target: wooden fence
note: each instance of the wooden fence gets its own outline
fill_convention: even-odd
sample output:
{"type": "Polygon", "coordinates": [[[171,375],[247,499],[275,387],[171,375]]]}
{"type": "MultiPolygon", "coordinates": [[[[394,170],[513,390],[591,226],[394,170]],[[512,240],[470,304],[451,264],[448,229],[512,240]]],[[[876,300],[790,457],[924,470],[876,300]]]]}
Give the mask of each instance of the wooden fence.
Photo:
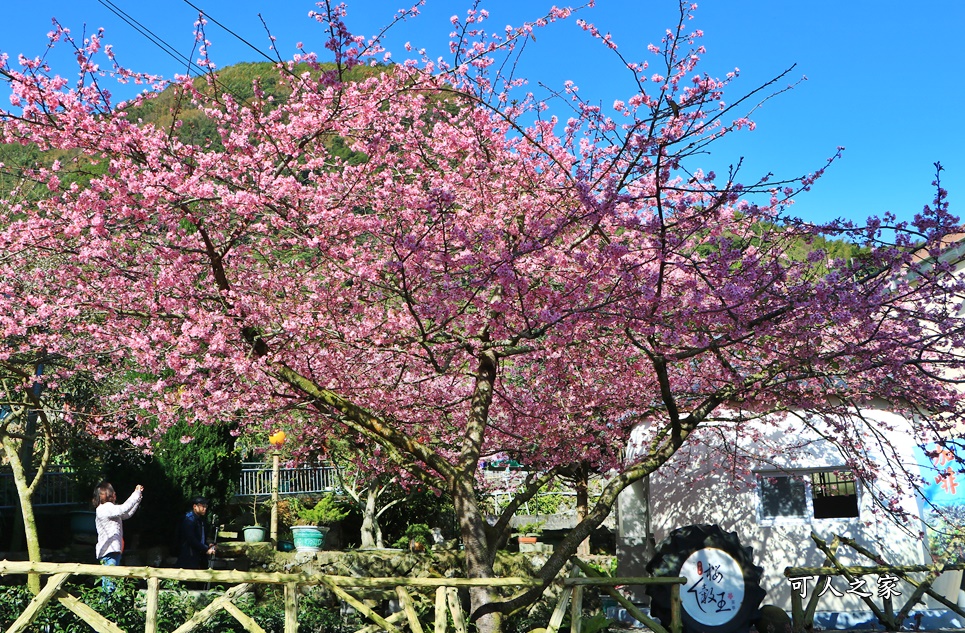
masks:
{"type": "MultiPolygon", "coordinates": [[[[147,586],[145,633],[156,633],[160,580],[209,583],[231,587],[177,628],[173,633],[188,633],[220,611],[228,612],[250,633],[266,633],[259,625],[235,605],[234,601],[257,584],[281,585],[284,589],[284,633],[297,633],[297,604],[300,586],[320,586],[326,588],[372,623],[357,633],[373,633],[378,630],[399,633],[407,625],[411,633],[425,633],[417,615],[410,590],[434,592],[434,633],[446,633],[451,618],[455,633],[467,633],[467,622],[458,595],[458,589],[476,586],[517,589],[539,586],[542,582],[529,578],[465,579],[461,578],[365,578],[311,574],[295,574],[225,570],[192,570],[145,567],[108,566],[72,563],[39,563],[0,561],[0,575],[36,573],[49,576],[46,583],[14,623],[7,629],[7,633],[24,632],[45,606],[55,599],[82,618],[98,633],[124,633],[119,627],[65,589],[66,581],[72,576],[104,576],[145,580],[147,586]],[[364,595],[353,595],[352,591],[364,593],[376,590],[393,590],[402,608],[399,612],[383,617],[366,604],[364,595]]],[[[571,576],[556,582],[563,587],[545,633],[558,633],[569,605],[571,613],[571,633],[581,633],[582,592],[586,586],[596,586],[610,595],[630,613],[657,633],[680,633],[682,626],[679,604],[679,586],[685,582],[685,578],[618,578],[604,577],[581,561],[575,560],[571,576]],[[666,628],[645,615],[616,590],[619,585],[671,584],[674,601],[672,622],[666,628]]]]}
{"type": "MultiPolygon", "coordinates": [[[[898,631],[914,606],[922,601],[927,594],[958,615],[965,617],[965,612],[955,604],[933,590],[931,585],[943,571],[965,570],[965,564],[897,565],[886,565],[878,555],[864,548],[848,537],[835,536],[829,544],[812,532],[811,538],[826,557],[822,567],[787,567],[783,573],[790,580],[800,582],[812,579],[815,587],[821,587],[833,577],[842,576],[853,586],[860,585],[861,576],[888,576],[905,581],[916,589],[895,612],[894,597],[891,593],[879,596],[882,605],[877,604],[870,592],[860,597],[887,631],[898,631]],[[875,564],[863,566],[841,564],[837,557],[837,551],[842,543],[875,564]],[[912,578],[911,574],[925,574],[921,579],[912,578]]],[[[821,593],[815,589],[807,605],[804,604],[805,590],[792,590],[792,630],[796,633],[813,630],[813,619],[821,593]]]]}

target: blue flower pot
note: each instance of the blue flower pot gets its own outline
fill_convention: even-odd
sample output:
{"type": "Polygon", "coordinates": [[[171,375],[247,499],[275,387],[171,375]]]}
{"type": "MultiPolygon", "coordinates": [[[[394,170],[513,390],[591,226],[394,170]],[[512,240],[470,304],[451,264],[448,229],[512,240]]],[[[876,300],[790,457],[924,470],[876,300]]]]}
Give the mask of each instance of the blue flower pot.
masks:
{"type": "Polygon", "coordinates": [[[95,511],[88,511],[79,510],[75,511],[71,511],[69,515],[71,530],[74,535],[88,535],[86,534],[96,535],[95,511]]]}
{"type": "Polygon", "coordinates": [[[316,552],[321,551],[324,541],[324,537],[329,528],[316,526],[292,526],[291,530],[295,549],[298,552],[316,552]]]}

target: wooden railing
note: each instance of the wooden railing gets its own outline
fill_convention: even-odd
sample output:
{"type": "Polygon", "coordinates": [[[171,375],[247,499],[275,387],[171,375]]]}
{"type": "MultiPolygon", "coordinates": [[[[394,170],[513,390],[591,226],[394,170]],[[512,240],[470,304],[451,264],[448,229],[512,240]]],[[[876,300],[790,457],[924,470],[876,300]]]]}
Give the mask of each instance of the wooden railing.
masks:
{"type": "MultiPolygon", "coordinates": [[[[37,573],[49,576],[45,585],[6,632],[11,633],[23,632],[52,600],[56,600],[80,617],[99,633],[123,633],[119,627],[65,589],[66,581],[72,576],[93,576],[140,579],[147,583],[145,633],[157,633],[160,580],[209,583],[230,586],[225,592],[178,627],[173,633],[188,633],[222,610],[229,613],[250,633],[266,633],[258,624],[233,603],[256,584],[281,585],[284,589],[284,633],[297,633],[297,602],[301,586],[323,586],[373,624],[358,631],[368,633],[381,630],[398,633],[406,624],[412,633],[425,633],[416,612],[410,590],[434,590],[434,633],[446,633],[450,616],[456,633],[466,633],[469,627],[458,596],[459,588],[486,586],[500,588],[524,588],[542,585],[541,581],[529,578],[466,579],[462,578],[363,578],[300,573],[296,574],[224,570],[192,570],[159,568],[0,561],[0,575],[37,573]],[[401,607],[399,612],[383,617],[365,603],[365,598],[354,595],[350,590],[365,592],[376,590],[394,590],[401,607]]],[[[685,582],[685,578],[605,578],[581,561],[576,561],[570,577],[557,581],[563,588],[545,633],[558,633],[568,605],[571,605],[571,633],[580,633],[583,588],[595,585],[610,594],[634,616],[657,633],[680,633],[679,586],[685,582]],[[677,607],[672,608],[673,620],[667,629],[645,615],[616,590],[617,585],[671,584],[677,607]],[[587,577],[578,577],[579,570],[587,573],[587,577]]]]}
{"type": "Polygon", "coordinates": [[[952,611],[965,618],[965,612],[959,606],[933,590],[931,585],[943,571],[965,570],[965,564],[891,565],[882,563],[880,557],[858,544],[851,538],[836,535],[829,544],[812,532],[811,538],[826,557],[822,567],[787,567],[783,573],[789,580],[804,583],[813,581],[810,587],[814,589],[806,606],[804,602],[806,584],[792,590],[792,633],[802,633],[813,628],[813,621],[818,602],[822,594],[819,590],[833,577],[842,576],[852,587],[862,585],[861,578],[867,576],[890,577],[902,580],[916,588],[896,613],[893,597],[900,594],[896,592],[876,596],[869,591],[858,594],[885,629],[889,631],[898,631],[914,606],[922,602],[926,594],[952,611]],[[876,564],[863,566],[842,564],[837,557],[837,551],[842,543],[876,564]],[[912,578],[911,574],[925,574],[921,579],[912,578]],[[881,600],[880,607],[875,601],[875,597],[881,600]]]}

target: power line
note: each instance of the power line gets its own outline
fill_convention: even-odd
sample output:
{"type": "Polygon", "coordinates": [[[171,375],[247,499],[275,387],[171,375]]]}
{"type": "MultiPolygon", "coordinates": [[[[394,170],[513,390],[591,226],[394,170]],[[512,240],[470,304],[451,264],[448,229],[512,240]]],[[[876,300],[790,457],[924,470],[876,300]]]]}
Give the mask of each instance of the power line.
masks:
{"type": "MultiPolygon", "coordinates": [[[[211,74],[211,70],[202,68],[146,26],[120,8],[111,0],[98,0],[99,3],[119,17],[123,21],[175,60],[186,64],[188,74],[202,75],[211,74]]],[[[275,61],[255,46],[207,14],[192,3],[185,0],[187,4],[231,35],[274,63],[275,61]]],[[[228,86],[215,78],[215,84],[236,98],[240,100],[240,96],[228,86]]]]}
{"type": "Polygon", "coordinates": [[[189,74],[193,69],[196,74],[204,74],[204,70],[199,67],[190,59],[181,53],[162,38],[121,9],[110,0],[97,0],[100,4],[115,14],[123,21],[154,44],[164,52],[175,60],[186,64],[189,74]]]}
{"type": "Polygon", "coordinates": [[[279,60],[274,59],[264,52],[262,50],[221,23],[208,13],[194,4],[189,0],[182,0],[188,5],[197,11],[206,18],[240,41],[266,59],[274,63],[279,60]]]}
{"type": "MultiPolygon", "coordinates": [[[[166,53],[177,61],[186,63],[189,75],[194,70],[196,75],[209,75],[214,84],[240,101],[245,100],[227,85],[221,82],[212,69],[204,69],[200,67],[159,36],[121,9],[111,0],[98,0],[99,3],[119,17],[123,21],[166,53]]],[[[201,9],[189,1],[185,0],[186,4],[198,11],[200,15],[209,19],[218,26],[273,63],[277,62],[255,46],[230,29],[207,14],[201,9]]],[[[292,72],[285,70],[289,75],[294,76],[292,72]]]]}

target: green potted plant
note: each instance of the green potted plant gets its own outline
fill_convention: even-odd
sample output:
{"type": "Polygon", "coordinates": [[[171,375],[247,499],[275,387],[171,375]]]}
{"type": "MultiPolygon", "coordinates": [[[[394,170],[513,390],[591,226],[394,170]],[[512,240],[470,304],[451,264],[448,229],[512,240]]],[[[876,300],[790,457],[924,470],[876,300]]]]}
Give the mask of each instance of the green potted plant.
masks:
{"type": "Polygon", "coordinates": [[[292,506],[295,516],[291,529],[295,550],[299,552],[315,552],[320,551],[323,544],[325,535],[331,525],[347,517],[348,511],[339,499],[333,494],[329,493],[321,496],[315,504],[310,507],[297,498],[292,500],[292,506]]]}
{"type": "MultiPolygon", "coordinates": [[[[259,495],[255,493],[252,497],[251,507],[253,523],[242,528],[245,543],[255,543],[264,541],[266,537],[267,531],[265,527],[260,523],[258,514],[259,510],[259,495]]],[[[271,502],[264,502],[268,504],[271,502]]]]}

